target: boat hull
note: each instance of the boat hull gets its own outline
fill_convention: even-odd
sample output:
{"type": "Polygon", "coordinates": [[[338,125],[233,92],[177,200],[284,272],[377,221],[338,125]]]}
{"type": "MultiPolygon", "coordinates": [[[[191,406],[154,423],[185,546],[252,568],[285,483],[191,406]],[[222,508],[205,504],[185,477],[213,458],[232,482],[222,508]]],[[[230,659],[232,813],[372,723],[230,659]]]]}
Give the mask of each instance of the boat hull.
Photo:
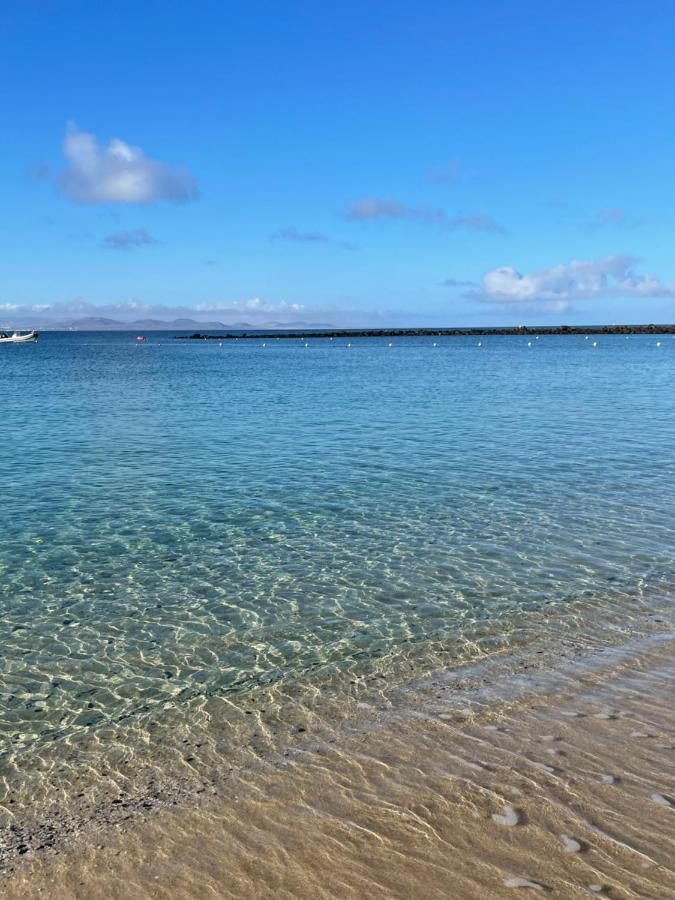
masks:
{"type": "Polygon", "coordinates": [[[38,334],[36,331],[32,331],[24,334],[16,333],[5,336],[0,336],[0,343],[29,343],[36,342],[38,338],[38,334]]]}

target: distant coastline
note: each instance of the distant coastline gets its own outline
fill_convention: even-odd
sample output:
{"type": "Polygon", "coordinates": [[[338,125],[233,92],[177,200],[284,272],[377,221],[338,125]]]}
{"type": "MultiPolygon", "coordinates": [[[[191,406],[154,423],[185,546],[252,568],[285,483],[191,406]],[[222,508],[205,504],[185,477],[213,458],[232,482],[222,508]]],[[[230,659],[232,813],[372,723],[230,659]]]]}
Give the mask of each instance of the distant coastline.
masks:
{"type": "Polygon", "coordinates": [[[396,337],[439,336],[541,335],[606,335],[675,334],[675,324],[648,325],[540,326],[440,328],[345,329],[304,331],[300,330],[277,331],[267,333],[262,331],[233,333],[237,330],[219,334],[199,331],[189,335],[175,335],[175,339],[184,340],[264,339],[285,338],[396,337]]]}
{"type": "MultiPolygon", "coordinates": [[[[93,332],[112,331],[182,331],[200,329],[211,331],[220,330],[291,329],[295,328],[312,329],[334,329],[333,323],[304,321],[291,323],[269,320],[256,325],[246,321],[238,321],[230,324],[219,321],[201,321],[183,317],[170,320],[152,319],[139,319],[127,322],[99,316],[86,316],[74,320],[38,322],[37,327],[42,331],[82,331],[93,332]]],[[[34,327],[34,323],[23,322],[22,327],[34,327]]],[[[17,327],[17,322],[12,322],[10,327],[17,327]]]]}

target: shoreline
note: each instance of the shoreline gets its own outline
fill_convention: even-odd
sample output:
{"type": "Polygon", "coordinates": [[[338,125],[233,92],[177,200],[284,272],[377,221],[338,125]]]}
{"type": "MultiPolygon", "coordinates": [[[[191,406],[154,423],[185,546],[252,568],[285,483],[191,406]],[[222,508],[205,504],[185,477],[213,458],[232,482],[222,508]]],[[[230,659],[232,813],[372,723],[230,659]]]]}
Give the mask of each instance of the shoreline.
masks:
{"type": "MultiPolygon", "coordinates": [[[[580,794],[574,803],[587,804],[589,785],[569,763],[550,758],[557,745],[538,747],[538,757],[504,746],[507,734],[533,735],[543,720],[569,732],[565,754],[583,738],[589,722],[608,733],[596,734],[604,754],[615,754],[624,774],[616,777],[628,785],[635,740],[648,750],[659,746],[648,737],[625,740],[631,733],[649,735],[648,728],[659,730],[659,744],[675,745],[675,721],[667,710],[667,691],[659,687],[662,723],[654,720],[655,697],[640,696],[631,715],[622,708],[630,678],[654,686],[654,672],[665,669],[672,678],[675,634],[666,614],[640,636],[584,648],[582,640],[567,640],[553,653],[532,645],[514,656],[488,658],[398,687],[369,703],[358,703],[356,713],[337,727],[318,721],[309,734],[296,734],[284,752],[230,772],[222,780],[204,778],[201,791],[194,795],[180,791],[151,803],[141,798],[119,810],[119,821],[98,822],[95,816],[78,828],[71,824],[51,847],[18,849],[4,862],[1,889],[6,897],[39,895],[49,881],[51,897],[141,897],[149,894],[125,893],[117,872],[127,866],[126,879],[136,879],[136,869],[152,869],[158,848],[180,829],[184,848],[172,846],[171,855],[178,866],[183,850],[183,887],[172,886],[151,896],[186,897],[212,896],[203,885],[190,894],[195,877],[186,848],[202,848],[211,865],[229,856],[222,844],[229,827],[237,834],[241,803],[253,805],[249,815],[269,798],[279,820],[265,840],[282,842],[275,848],[282,857],[291,852],[277,832],[281,822],[297,814],[297,796],[314,790],[310,771],[330,764],[330,778],[308,806],[320,824],[324,817],[315,808],[335,804],[345,791],[351,796],[364,767],[375,781],[385,771],[395,794],[406,793],[407,768],[415,758],[414,769],[433,781],[439,769],[451,771],[452,790],[470,790],[473,813],[463,825],[466,840],[477,840],[498,810],[472,818],[487,787],[480,782],[498,772],[505,789],[513,776],[515,790],[523,792],[522,778],[543,790],[549,781],[564,781],[580,794]],[[571,716],[562,707],[577,704],[586,691],[590,704],[604,704],[603,710],[571,716]],[[451,740],[436,759],[438,731],[452,731],[451,740]],[[107,871],[102,881],[100,868],[89,870],[87,861],[91,853],[107,871]],[[610,723],[621,722],[620,734],[623,744],[612,739],[610,723]],[[229,824],[216,840],[211,819],[229,824]],[[83,894],[76,893],[73,877],[84,880],[83,894]],[[632,729],[623,734],[629,717],[632,729]]],[[[358,824],[366,809],[354,808],[353,828],[370,853],[383,848],[377,822],[358,824]]],[[[628,892],[610,871],[604,897],[642,896],[628,892]]],[[[672,800],[675,784],[660,781],[655,772],[651,793],[672,800]]],[[[404,802],[400,797],[396,820],[407,821],[407,805],[418,802],[419,783],[404,802]]],[[[476,894],[466,885],[456,897],[501,896],[487,881],[476,894]]],[[[319,877],[315,860],[306,859],[306,878],[319,877]]],[[[270,894],[249,892],[242,881],[241,892],[219,896],[273,896],[270,886],[270,894]]],[[[147,886],[171,876],[171,867],[153,874],[147,886]]],[[[414,888],[436,897],[434,880],[414,888]]],[[[296,886],[292,896],[335,896],[339,893],[304,893],[296,886]]],[[[433,815],[425,828],[429,835],[439,831],[433,815]]],[[[228,866],[246,868],[243,858],[230,858],[228,866]]],[[[340,831],[345,827],[330,814],[326,822],[340,831]]],[[[521,834],[528,829],[504,826],[503,833],[521,834]]],[[[592,827],[618,834],[616,820],[609,829],[598,823],[592,827]]],[[[365,897],[354,885],[344,896],[365,897]]],[[[262,841],[266,826],[263,820],[256,827],[262,841]]],[[[659,814],[675,814],[665,803],[659,814]]],[[[382,859],[381,878],[391,864],[382,859]]],[[[508,791],[502,791],[503,806],[508,806],[508,791]]],[[[372,896],[405,896],[395,891],[372,896]]],[[[371,797],[379,804],[379,787],[371,797]]],[[[310,842],[314,833],[310,828],[305,837],[310,842]]],[[[548,873],[549,882],[561,876],[548,873]]],[[[325,872],[327,863],[322,857],[321,870],[325,872]]],[[[646,809],[660,805],[651,800],[646,809]]],[[[649,867],[663,863],[652,860],[649,867]]]]}

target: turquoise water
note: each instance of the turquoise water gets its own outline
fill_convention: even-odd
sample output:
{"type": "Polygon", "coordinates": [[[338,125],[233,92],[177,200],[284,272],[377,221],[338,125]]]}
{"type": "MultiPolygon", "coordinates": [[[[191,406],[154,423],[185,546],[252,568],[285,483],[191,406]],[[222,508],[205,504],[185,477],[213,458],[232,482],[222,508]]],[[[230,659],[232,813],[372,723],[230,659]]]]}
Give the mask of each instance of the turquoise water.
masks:
{"type": "Polygon", "coordinates": [[[240,696],[262,684],[325,682],[327,673],[353,672],[386,659],[385,676],[404,657],[411,674],[427,660],[426,649],[446,640],[451,660],[474,647],[504,646],[555,617],[580,616],[669,593],[675,583],[675,341],[668,337],[543,337],[537,341],[514,337],[426,338],[370,339],[297,341],[182,342],[162,333],[137,346],[132,334],[51,334],[34,345],[0,347],[2,398],[0,541],[0,740],[13,772],[24,754],[89,731],[201,695],[240,696]]]}

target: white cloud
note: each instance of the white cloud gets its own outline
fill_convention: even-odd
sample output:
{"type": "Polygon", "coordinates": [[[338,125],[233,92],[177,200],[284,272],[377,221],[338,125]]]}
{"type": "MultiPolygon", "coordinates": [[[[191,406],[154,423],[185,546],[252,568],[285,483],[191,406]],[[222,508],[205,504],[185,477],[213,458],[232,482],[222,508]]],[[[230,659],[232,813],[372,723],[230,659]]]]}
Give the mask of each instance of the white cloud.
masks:
{"type": "Polygon", "coordinates": [[[675,283],[664,282],[655,275],[642,275],[635,273],[634,266],[640,262],[639,258],[626,254],[596,260],[583,261],[577,260],[542,269],[523,275],[510,265],[490,270],[483,276],[480,289],[465,295],[473,299],[498,305],[507,304],[517,304],[532,310],[563,312],[570,309],[573,301],[610,297],[666,297],[675,296],[675,283]]]}
{"type": "Polygon", "coordinates": [[[426,224],[437,225],[444,228],[453,229],[463,227],[472,230],[496,233],[503,233],[504,229],[491,217],[483,213],[475,212],[450,216],[442,209],[424,204],[417,206],[408,206],[392,199],[371,197],[366,197],[356,202],[349,207],[345,215],[348,220],[361,221],[391,219],[406,220],[426,224]]]}
{"type": "Polygon", "coordinates": [[[219,303],[197,304],[190,309],[199,312],[215,312],[236,311],[274,313],[295,312],[293,313],[301,312],[305,307],[301,304],[295,303],[291,304],[283,300],[277,303],[268,302],[258,298],[250,298],[252,299],[230,301],[226,303],[219,303]]]}
{"type": "Polygon", "coordinates": [[[113,139],[106,147],[101,147],[94,135],[81,131],[71,124],[67,129],[63,144],[64,153],[68,161],[68,166],[58,174],[58,183],[65,196],[77,203],[109,203],[144,204],[164,200],[183,202],[195,199],[198,193],[196,181],[187,168],[173,167],[163,162],[148,158],[140,148],[132,146],[119,139],[113,139]]]}

